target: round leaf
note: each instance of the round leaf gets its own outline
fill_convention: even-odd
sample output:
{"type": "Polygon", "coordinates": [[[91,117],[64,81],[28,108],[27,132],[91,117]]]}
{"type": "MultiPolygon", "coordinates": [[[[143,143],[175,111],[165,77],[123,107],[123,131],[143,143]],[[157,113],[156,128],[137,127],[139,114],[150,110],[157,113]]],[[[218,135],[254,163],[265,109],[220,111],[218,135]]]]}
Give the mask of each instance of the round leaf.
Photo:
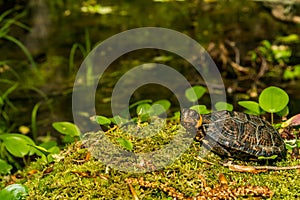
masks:
{"type": "Polygon", "coordinates": [[[78,127],[74,124],[69,122],[55,122],[52,124],[53,128],[54,128],[59,132],[65,135],[68,135],[72,137],[76,136],[80,136],[80,131],[78,127]]]}
{"type": "Polygon", "coordinates": [[[289,98],[287,93],[283,90],[277,87],[272,86],[263,90],[259,97],[259,104],[261,108],[267,112],[272,113],[278,112],[284,109],[287,105],[289,101],[289,98]]]}
{"type": "Polygon", "coordinates": [[[170,108],[171,104],[168,100],[160,100],[155,102],[154,102],[152,106],[151,113],[152,116],[156,115],[157,116],[162,114],[163,113],[164,113],[170,108]]]}
{"type": "Polygon", "coordinates": [[[189,88],[185,91],[185,95],[188,100],[192,102],[194,102],[201,98],[205,93],[206,92],[206,88],[205,88],[201,86],[194,86],[190,88],[189,88]]]}
{"type": "Polygon", "coordinates": [[[225,110],[232,111],[233,109],[233,105],[226,102],[217,102],[215,105],[216,110],[218,111],[225,110]]]}
{"type": "Polygon", "coordinates": [[[161,115],[161,114],[166,112],[166,111],[162,105],[158,104],[153,104],[151,108],[151,114],[150,112],[151,116],[156,116],[161,115]]]}
{"type": "Polygon", "coordinates": [[[162,106],[165,110],[166,111],[170,108],[171,104],[170,101],[169,101],[165,99],[161,100],[159,100],[153,103],[153,105],[157,104],[162,106]]]}

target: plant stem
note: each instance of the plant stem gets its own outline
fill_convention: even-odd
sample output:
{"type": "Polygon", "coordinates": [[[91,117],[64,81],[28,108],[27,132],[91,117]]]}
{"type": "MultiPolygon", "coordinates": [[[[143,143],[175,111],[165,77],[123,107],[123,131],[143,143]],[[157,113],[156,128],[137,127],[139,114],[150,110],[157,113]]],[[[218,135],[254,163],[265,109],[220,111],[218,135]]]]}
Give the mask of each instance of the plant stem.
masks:
{"type": "Polygon", "coordinates": [[[31,120],[31,124],[33,139],[36,144],[37,141],[37,112],[39,108],[40,104],[41,103],[37,103],[34,107],[32,111],[31,120]]]}
{"type": "Polygon", "coordinates": [[[273,113],[271,113],[271,123],[273,126],[273,113]]]}

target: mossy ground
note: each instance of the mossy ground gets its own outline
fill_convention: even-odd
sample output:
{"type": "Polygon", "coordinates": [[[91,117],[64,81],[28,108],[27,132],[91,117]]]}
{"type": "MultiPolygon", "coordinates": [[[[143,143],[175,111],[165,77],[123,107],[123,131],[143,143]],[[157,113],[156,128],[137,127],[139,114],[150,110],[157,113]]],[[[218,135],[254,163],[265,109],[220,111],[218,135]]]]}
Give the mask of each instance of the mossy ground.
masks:
{"type": "MultiPolygon", "coordinates": [[[[222,159],[211,153],[206,156],[206,159],[214,163],[212,164],[200,161],[197,157],[201,148],[199,142],[193,141],[187,150],[180,155],[172,164],[160,170],[143,173],[133,173],[123,172],[107,166],[92,157],[89,158],[89,151],[79,142],[70,145],[56,157],[56,161],[48,164],[44,163],[40,160],[35,161],[25,169],[11,176],[2,178],[2,185],[12,183],[22,183],[28,187],[29,194],[28,199],[134,199],[125,178],[137,178],[144,177],[144,180],[161,184],[166,184],[189,197],[195,196],[204,189],[204,179],[208,187],[213,187],[219,184],[219,174],[223,174],[229,183],[229,187],[233,187],[253,185],[258,186],[268,186],[274,193],[273,199],[300,199],[300,170],[276,171],[271,171],[254,174],[249,173],[234,172],[217,163],[222,159]]],[[[171,123],[150,138],[140,139],[135,139],[129,134],[130,128],[126,131],[119,129],[106,133],[106,135],[115,145],[119,145],[115,140],[120,137],[130,140],[134,146],[133,152],[152,151],[158,149],[170,141],[179,128],[178,124],[171,123]]],[[[158,188],[144,188],[137,184],[131,184],[139,199],[173,199],[167,193],[158,188]]],[[[288,156],[287,160],[274,162],[272,165],[279,166],[284,166],[299,165],[300,161],[294,161],[288,156]]],[[[256,162],[248,162],[234,161],[244,165],[260,165],[256,162]]],[[[153,127],[146,130],[150,131],[157,130],[157,127],[153,127]]]]}

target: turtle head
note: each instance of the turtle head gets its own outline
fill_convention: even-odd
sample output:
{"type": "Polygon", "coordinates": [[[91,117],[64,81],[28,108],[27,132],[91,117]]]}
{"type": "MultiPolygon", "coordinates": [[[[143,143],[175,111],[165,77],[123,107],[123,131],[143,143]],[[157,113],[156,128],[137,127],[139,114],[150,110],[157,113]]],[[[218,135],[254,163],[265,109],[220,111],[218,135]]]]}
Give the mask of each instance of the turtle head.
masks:
{"type": "Polygon", "coordinates": [[[202,117],[197,111],[190,109],[183,109],[181,110],[180,121],[182,126],[186,129],[191,132],[197,132],[198,128],[202,125],[202,117]]]}

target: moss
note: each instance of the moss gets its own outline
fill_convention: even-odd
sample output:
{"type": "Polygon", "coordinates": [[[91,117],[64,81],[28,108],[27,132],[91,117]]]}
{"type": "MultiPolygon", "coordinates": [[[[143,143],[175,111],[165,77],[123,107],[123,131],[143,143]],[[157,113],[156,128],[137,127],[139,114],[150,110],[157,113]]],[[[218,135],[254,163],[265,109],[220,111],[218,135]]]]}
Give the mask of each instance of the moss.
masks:
{"type": "MultiPolygon", "coordinates": [[[[269,187],[275,193],[272,199],[295,199],[300,198],[300,170],[278,171],[270,171],[257,174],[234,172],[223,166],[217,163],[222,160],[217,156],[213,154],[207,154],[206,159],[216,164],[211,164],[201,161],[197,158],[201,147],[198,142],[193,141],[187,150],[180,155],[172,164],[160,170],[144,173],[128,173],[119,171],[105,165],[100,161],[93,158],[88,158],[89,151],[83,147],[82,143],[78,142],[70,145],[62,152],[56,156],[56,161],[47,165],[40,160],[33,163],[25,169],[10,177],[19,177],[13,181],[27,186],[29,191],[29,195],[28,199],[133,199],[129,186],[126,181],[126,178],[138,178],[142,177],[150,183],[157,184],[157,186],[152,188],[143,187],[137,183],[131,183],[139,199],[172,199],[167,192],[164,192],[158,185],[166,185],[173,188],[188,197],[197,196],[204,188],[205,184],[212,188],[220,184],[218,177],[221,172],[224,175],[232,188],[252,185],[269,187]]],[[[180,128],[177,124],[169,124],[156,134],[150,137],[137,139],[128,133],[134,127],[127,127],[127,129],[115,129],[114,131],[105,133],[108,138],[112,141],[114,145],[119,145],[116,141],[117,138],[122,137],[131,141],[134,145],[134,152],[147,152],[159,149],[173,139],[180,128]]],[[[273,165],[280,166],[288,166],[300,164],[298,160],[294,161],[289,156],[286,160],[273,162],[273,165]]],[[[248,165],[258,165],[260,163],[235,161],[239,164],[248,165]]],[[[1,184],[8,184],[9,179],[3,179],[1,184]]],[[[155,126],[147,130],[149,131],[158,130],[155,126]]]]}

